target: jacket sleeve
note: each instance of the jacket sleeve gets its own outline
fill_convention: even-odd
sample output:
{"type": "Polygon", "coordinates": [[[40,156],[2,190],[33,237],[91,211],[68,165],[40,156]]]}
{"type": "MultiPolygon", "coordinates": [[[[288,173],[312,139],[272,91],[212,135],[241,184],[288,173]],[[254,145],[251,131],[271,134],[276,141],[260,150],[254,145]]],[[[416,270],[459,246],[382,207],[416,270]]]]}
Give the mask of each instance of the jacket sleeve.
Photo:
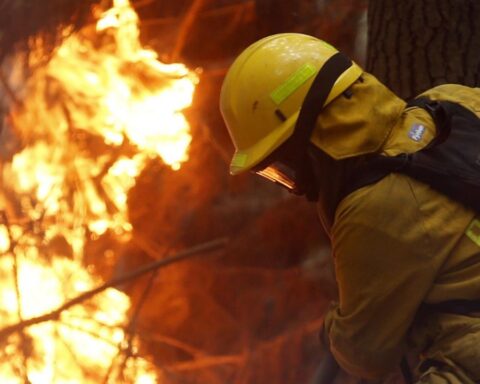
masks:
{"type": "Polygon", "coordinates": [[[325,320],[325,328],[328,335],[332,352],[343,369],[354,375],[366,378],[379,378],[390,372],[399,362],[404,351],[405,337],[417,310],[432,284],[441,262],[430,250],[431,241],[408,178],[397,175],[389,175],[378,184],[356,191],[353,197],[348,196],[349,204],[341,203],[332,232],[332,239],[336,276],[339,287],[339,304],[329,311],[325,320]]]}

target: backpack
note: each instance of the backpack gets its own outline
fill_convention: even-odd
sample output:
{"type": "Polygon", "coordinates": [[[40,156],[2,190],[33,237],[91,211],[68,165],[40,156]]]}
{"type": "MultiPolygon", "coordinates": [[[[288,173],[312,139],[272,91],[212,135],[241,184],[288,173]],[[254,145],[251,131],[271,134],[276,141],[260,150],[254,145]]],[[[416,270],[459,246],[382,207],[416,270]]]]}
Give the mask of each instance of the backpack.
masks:
{"type": "Polygon", "coordinates": [[[445,101],[434,101],[422,96],[407,103],[407,107],[417,106],[426,110],[432,117],[437,130],[436,136],[425,148],[413,153],[403,153],[393,157],[375,155],[368,159],[355,171],[353,176],[344,187],[343,197],[364,186],[375,183],[392,172],[405,174],[429,185],[433,188],[454,200],[480,213],[480,119],[470,110],[456,103],[445,101]]]}
{"type": "MultiPolygon", "coordinates": [[[[403,153],[393,157],[375,155],[369,158],[353,172],[353,176],[344,187],[342,198],[362,187],[375,183],[391,173],[402,173],[427,184],[439,192],[465,205],[480,214],[480,119],[470,110],[456,103],[445,101],[434,101],[422,96],[407,103],[407,108],[415,106],[425,109],[431,116],[435,124],[437,133],[433,140],[425,148],[413,153],[403,153]]],[[[474,312],[480,312],[480,300],[458,299],[432,304],[422,304],[423,310],[463,315],[467,316],[474,312]]],[[[401,362],[401,370],[406,383],[414,383],[413,378],[407,361],[404,356],[401,362]]],[[[432,360],[426,360],[421,368],[425,370],[438,363],[432,360]]]]}

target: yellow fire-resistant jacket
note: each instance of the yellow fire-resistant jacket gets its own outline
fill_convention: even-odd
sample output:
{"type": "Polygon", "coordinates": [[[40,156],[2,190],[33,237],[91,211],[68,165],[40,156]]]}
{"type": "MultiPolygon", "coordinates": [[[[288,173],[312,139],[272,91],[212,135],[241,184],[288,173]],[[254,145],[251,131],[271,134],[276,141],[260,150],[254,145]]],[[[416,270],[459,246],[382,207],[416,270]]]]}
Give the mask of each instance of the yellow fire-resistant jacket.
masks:
{"type": "MultiPolygon", "coordinates": [[[[480,379],[480,320],[474,317],[419,310],[423,303],[437,303],[455,299],[480,299],[480,245],[475,242],[476,217],[472,211],[433,190],[427,185],[400,174],[391,174],[377,183],[357,190],[340,201],[335,201],[338,179],[349,172],[326,172],[325,186],[331,183],[319,205],[322,218],[331,235],[336,275],[339,288],[339,301],[326,316],[325,327],[333,354],[343,369],[355,375],[368,378],[379,378],[397,367],[402,356],[409,347],[417,348],[424,358],[434,359],[449,367],[450,373],[438,373],[442,378],[452,374],[457,378],[450,382],[469,383],[480,379]],[[336,207],[335,211],[328,212],[328,206],[336,207]]],[[[321,125],[316,132],[318,142],[323,141],[327,147],[340,149],[336,156],[342,158],[375,151],[391,156],[404,152],[418,151],[434,137],[435,127],[427,112],[419,108],[405,108],[405,102],[394,95],[371,75],[364,73],[364,81],[353,86],[353,98],[336,101],[322,113],[321,125]],[[426,128],[413,132],[414,125],[426,128]]],[[[459,103],[480,115],[480,89],[448,84],[436,87],[423,94],[433,99],[449,100],[459,103]]]]}

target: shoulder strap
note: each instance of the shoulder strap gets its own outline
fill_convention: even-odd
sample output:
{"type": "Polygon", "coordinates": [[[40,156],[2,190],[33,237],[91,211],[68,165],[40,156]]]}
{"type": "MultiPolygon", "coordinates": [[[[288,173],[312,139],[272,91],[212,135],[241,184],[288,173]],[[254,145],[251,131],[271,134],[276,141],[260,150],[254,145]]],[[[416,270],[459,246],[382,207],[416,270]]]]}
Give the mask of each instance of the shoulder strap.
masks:
{"type": "MultiPolygon", "coordinates": [[[[353,177],[347,182],[342,191],[341,198],[343,198],[356,190],[379,181],[392,172],[403,172],[421,179],[423,175],[414,175],[417,171],[411,166],[412,160],[412,154],[403,153],[397,156],[391,157],[377,155],[370,158],[356,170],[353,177]]],[[[450,136],[451,130],[451,119],[453,115],[461,115],[467,118],[471,118],[478,119],[474,113],[467,109],[456,103],[444,101],[433,101],[426,97],[422,97],[409,101],[406,107],[419,107],[425,109],[431,116],[435,124],[437,133],[435,137],[427,146],[424,150],[430,149],[442,143],[450,136]]],[[[429,179],[424,181],[430,183],[429,179]]]]}
{"type": "Polygon", "coordinates": [[[431,100],[426,97],[418,97],[420,98],[413,99],[408,102],[406,108],[413,107],[418,107],[427,111],[434,121],[436,129],[436,137],[430,142],[426,148],[431,148],[445,141],[449,136],[451,131],[451,127],[450,123],[453,115],[461,115],[467,118],[478,119],[475,113],[459,104],[455,102],[431,100]]]}
{"type": "Polygon", "coordinates": [[[375,156],[370,158],[356,169],[352,177],[344,186],[341,195],[341,199],[352,193],[356,190],[368,185],[376,183],[392,172],[399,172],[403,170],[410,161],[410,154],[403,153],[395,157],[379,156],[375,156]]]}
{"type": "Polygon", "coordinates": [[[428,310],[437,311],[439,312],[456,314],[468,316],[476,312],[480,312],[480,299],[469,300],[465,299],[458,299],[454,300],[444,301],[443,302],[431,304],[423,304],[423,307],[428,310]]]}
{"type": "Polygon", "coordinates": [[[425,110],[429,113],[433,120],[436,128],[436,135],[434,139],[428,144],[427,148],[432,147],[446,140],[450,133],[449,115],[448,114],[444,107],[444,104],[426,97],[421,97],[419,98],[413,99],[408,102],[406,108],[413,107],[417,107],[421,108],[425,110]]]}

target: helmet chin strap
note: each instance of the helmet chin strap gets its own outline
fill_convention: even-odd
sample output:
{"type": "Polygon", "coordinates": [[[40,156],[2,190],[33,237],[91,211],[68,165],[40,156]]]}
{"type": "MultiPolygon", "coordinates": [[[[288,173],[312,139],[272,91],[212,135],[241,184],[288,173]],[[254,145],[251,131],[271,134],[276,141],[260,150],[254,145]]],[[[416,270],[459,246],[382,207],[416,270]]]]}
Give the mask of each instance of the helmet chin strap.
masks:
{"type": "Polygon", "coordinates": [[[323,66],[315,78],[302,104],[294,132],[290,138],[285,143],[298,168],[299,178],[298,182],[299,188],[292,192],[298,195],[305,195],[308,201],[317,202],[319,197],[319,186],[313,168],[313,160],[308,152],[311,145],[310,139],[316,125],[317,120],[330,93],[330,92],[338,78],[349,68],[353,65],[352,61],[342,53],[338,52],[329,59],[323,66]]]}
{"type": "Polygon", "coordinates": [[[351,67],[353,63],[350,59],[341,52],[338,52],[327,60],[316,76],[305,97],[300,110],[293,135],[288,140],[302,142],[306,144],[310,142],[310,139],[315,128],[316,122],[335,83],[341,75],[351,67]]]}
{"type": "MultiPolygon", "coordinates": [[[[309,180],[305,183],[305,192],[304,194],[306,199],[310,202],[317,202],[319,198],[319,194],[320,192],[318,184],[314,174],[310,169],[310,176],[309,180]]],[[[310,163],[309,167],[311,168],[312,166],[310,163]]],[[[309,158],[310,162],[312,161],[309,158]]]]}
{"type": "MultiPolygon", "coordinates": [[[[313,81],[302,104],[293,134],[286,141],[255,168],[254,172],[270,180],[282,185],[294,194],[304,196],[310,201],[317,201],[319,197],[319,183],[314,171],[315,159],[309,152],[313,145],[310,140],[318,118],[335,83],[344,72],[353,65],[352,61],[342,53],[338,52],[325,63],[313,81]],[[289,180],[288,184],[284,180],[289,180]]],[[[327,154],[315,147],[316,150],[327,156],[327,154]]]]}
{"type": "Polygon", "coordinates": [[[304,155],[301,155],[303,159],[298,165],[299,172],[300,172],[298,185],[299,185],[298,191],[294,191],[292,192],[300,196],[304,195],[306,199],[311,202],[317,202],[319,197],[319,186],[317,178],[313,169],[314,165],[314,159],[312,159],[309,153],[309,147],[301,149],[304,155]]]}

